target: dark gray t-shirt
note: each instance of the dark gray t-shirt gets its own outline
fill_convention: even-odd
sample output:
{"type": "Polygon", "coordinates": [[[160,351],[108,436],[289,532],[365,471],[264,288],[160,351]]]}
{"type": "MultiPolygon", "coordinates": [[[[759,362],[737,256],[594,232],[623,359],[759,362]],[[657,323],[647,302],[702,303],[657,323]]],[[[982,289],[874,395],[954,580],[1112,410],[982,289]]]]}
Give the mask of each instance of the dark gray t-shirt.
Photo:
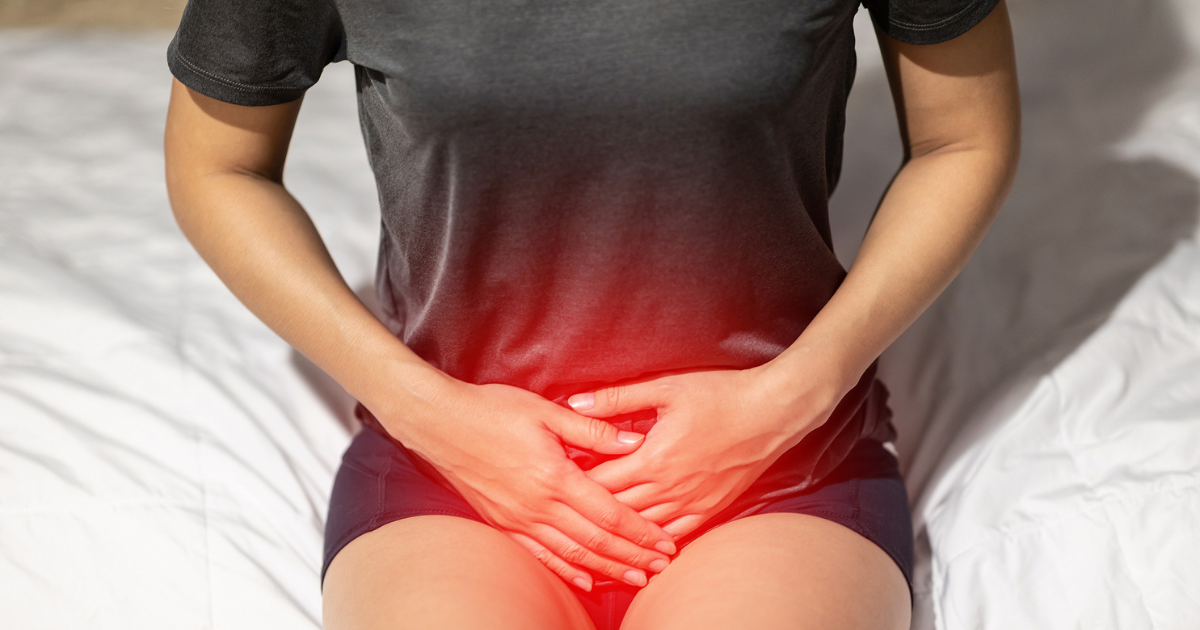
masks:
{"type": "MultiPolygon", "coordinates": [[[[241,105],[270,105],[298,99],[328,63],[345,59],[355,64],[361,124],[378,187],[383,219],[376,288],[390,329],[429,363],[464,381],[512,383],[560,402],[572,393],[670,370],[755,367],[777,355],[794,341],[846,276],[832,250],[826,202],[839,176],[845,104],[855,71],[853,20],[860,0],[272,0],[190,0],[167,58],[177,79],[206,96],[241,105]]],[[[857,439],[893,439],[886,394],[872,367],[827,422],[771,468],[777,487],[805,488],[839,463],[857,439]]],[[[901,41],[931,44],[961,35],[988,14],[998,0],[864,0],[878,26],[901,41]]]]}

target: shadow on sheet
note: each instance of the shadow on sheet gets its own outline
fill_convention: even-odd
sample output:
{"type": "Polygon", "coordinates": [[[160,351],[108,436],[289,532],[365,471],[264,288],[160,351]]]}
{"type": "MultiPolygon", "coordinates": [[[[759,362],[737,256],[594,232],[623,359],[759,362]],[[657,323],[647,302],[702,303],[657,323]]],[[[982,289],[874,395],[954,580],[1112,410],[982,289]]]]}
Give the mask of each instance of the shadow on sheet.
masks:
{"type": "MultiPolygon", "coordinates": [[[[1192,175],[1159,159],[1124,160],[1113,146],[1133,133],[1150,106],[1167,90],[1187,52],[1170,7],[1159,1],[1133,3],[1107,2],[1103,10],[1058,0],[1054,2],[1011,2],[1024,112],[1021,166],[1009,200],[988,235],[960,276],[884,357],[882,367],[900,435],[897,444],[913,498],[922,491],[939,462],[954,456],[945,450],[960,432],[978,429],[961,425],[962,420],[1025,369],[1051,366],[1095,330],[1137,280],[1197,228],[1198,183],[1192,175]]],[[[883,188],[900,162],[900,149],[891,98],[883,73],[868,66],[854,87],[847,126],[846,168],[832,201],[835,241],[840,258],[849,265],[883,188]]]]}
{"type": "MultiPolygon", "coordinates": [[[[1166,1],[1090,3],[1087,7],[1063,0],[1044,2],[1010,1],[1023,105],[1023,154],[1018,176],[1007,204],[980,248],[954,283],[883,357],[880,374],[889,387],[900,436],[897,443],[912,502],[918,505],[942,470],[996,427],[1004,415],[978,413],[1033,376],[1045,374],[1095,332],[1139,278],[1197,230],[1200,184],[1192,174],[1158,158],[1124,159],[1115,147],[1136,132],[1151,108],[1174,87],[1190,52],[1175,9],[1166,1]]],[[[850,264],[882,190],[896,170],[901,155],[890,93],[880,65],[867,57],[878,54],[869,28],[859,29],[860,75],[850,99],[845,166],[831,209],[836,248],[844,264],[850,264]]],[[[931,553],[917,511],[918,574],[931,553]]],[[[930,611],[918,609],[913,627],[933,627],[930,611]]]]}

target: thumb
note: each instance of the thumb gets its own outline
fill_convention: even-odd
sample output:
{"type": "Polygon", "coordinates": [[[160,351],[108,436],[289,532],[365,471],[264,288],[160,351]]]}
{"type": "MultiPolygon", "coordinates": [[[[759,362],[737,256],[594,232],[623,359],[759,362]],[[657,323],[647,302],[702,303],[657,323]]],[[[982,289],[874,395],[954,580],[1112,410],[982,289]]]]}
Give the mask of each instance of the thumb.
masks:
{"type": "Polygon", "coordinates": [[[563,441],[574,446],[604,454],[627,454],[637,449],[644,440],[644,434],[620,430],[609,422],[564,411],[564,413],[558,415],[559,420],[553,429],[563,441]]]}

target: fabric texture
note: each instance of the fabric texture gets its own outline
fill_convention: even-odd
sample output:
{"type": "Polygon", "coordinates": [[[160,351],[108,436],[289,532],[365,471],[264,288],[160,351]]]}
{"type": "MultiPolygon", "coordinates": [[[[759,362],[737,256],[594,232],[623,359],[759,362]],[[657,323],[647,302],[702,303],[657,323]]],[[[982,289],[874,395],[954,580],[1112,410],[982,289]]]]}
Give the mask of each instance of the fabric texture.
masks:
{"type": "Polygon", "coordinates": [[[240,105],[261,106],[285,103],[301,97],[318,80],[326,64],[345,59],[343,30],[334,5],[327,1],[297,0],[244,2],[237,0],[192,0],[186,5],[181,25],[168,48],[168,64],[172,72],[182,83],[212,98],[240,105]]]}
{"type": "Polygon", "coordinates": [[[938,43],[949,40],[964,34],[989,14],[1000,0],[864,0],[863,4],[867,7],[875,24],[888,35],[902,42],[921,45],[938,43]]]}
{"type": "MultiPolygon", "coordinates": [[[[387,434],[372,415],[363,414],[364,429],[351,441],[335,479],[326,529],[321,581],[334,557],[355,538],[397,520],[422,515],[449,515],[487,523],[434,469],[387,434]]],[[[705,523],[701,528],[678,541],[680,549],[714,527],[741,517],[766,513],[789,513],[813,515],[844,525],[881,547],[897,564],[912,590],[913,540],[907,496],[896,458],[878,441],[861,439],[837,468],[816,485],[781,500],[763,502],[746,497],[705,523]]],[[[599,630],[616,630],[639,588],[596,575],[592,592],[571,588],[599,630]]]]}
{"type": "MultiPolygon", "coordinates": [[[[743,369],[765,363],[791,344],[832,295],[846,274],[832,251],[827,202],[840,171],[845,104],[855,71],[853,19],[859,4],[850,0],[762,0],[750,5],[717,0],[648,5],[630,0],[599,4],[461,0],[433,3],[387,0],[270,3],[192,0],[168,52],[171,69],[185,85],[214,98],[251,106],[294,99],[317,78],[326,62],[345,57],[356,65],[361,125],[378,186],[383,220],[376,288],[388,327],[422,358],[458,379],[513,384],[560,402],[575,393],[669,371],[717,367],[743,369]]],[[[834,468],[858,439],[894,440],[884,387],[871,368],[824,425],[787,454],[784,487],[798,492],[834,468]]],[[[889,18],[966,26],[965,10],[980,3],[944,1],[918,12],[902,2],[871,8],[889,18]]]]}

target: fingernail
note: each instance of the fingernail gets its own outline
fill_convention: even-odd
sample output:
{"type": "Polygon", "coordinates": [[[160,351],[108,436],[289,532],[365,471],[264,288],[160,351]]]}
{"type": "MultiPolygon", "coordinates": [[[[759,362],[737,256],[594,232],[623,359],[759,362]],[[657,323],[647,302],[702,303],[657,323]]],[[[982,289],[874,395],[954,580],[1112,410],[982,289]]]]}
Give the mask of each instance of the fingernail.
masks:
{"type": "Polygon", "coordinates": [[[625,431],[618,431],[617,438],[619,442],[626,444],[635,444],[643,439],[644,435],[637,433],[625,431]]]}
{"type": "Polygon", "coordinates": [[[644,586],[647,582],[645,575],[640,571],[630,570],[625,572],[623,576],[625,581],[635,586],[644,586]]]}
{"type": "Polygon", "coordinates": [[[594,393],[584,393],[571,396],[568,400],[568,404],[576,411],[586,411],[591,410],[594,406],[594,402],[595,398],[594,393]]]}
{"type": "Polygon", "coordinates": [[[677,551],[676,547],[673,542],[667,541],[660,541],[655,544],[655,548],[659,551],[665,554],[670,555],[674,555],[677,551]]]}
{"type": "Polygon", "coordinates": [[[585,591],[590,592],[591,588],[590,582],[584,578],[580,577],[576,577],[571,581],[579,588],[585,591]]]}
{"type": "Polygon", "coordinates": [[[656,573],[661,573],[668,565],[668,561],[663,559],[656,559],[649,564],[649,569],[656,573]]]}

